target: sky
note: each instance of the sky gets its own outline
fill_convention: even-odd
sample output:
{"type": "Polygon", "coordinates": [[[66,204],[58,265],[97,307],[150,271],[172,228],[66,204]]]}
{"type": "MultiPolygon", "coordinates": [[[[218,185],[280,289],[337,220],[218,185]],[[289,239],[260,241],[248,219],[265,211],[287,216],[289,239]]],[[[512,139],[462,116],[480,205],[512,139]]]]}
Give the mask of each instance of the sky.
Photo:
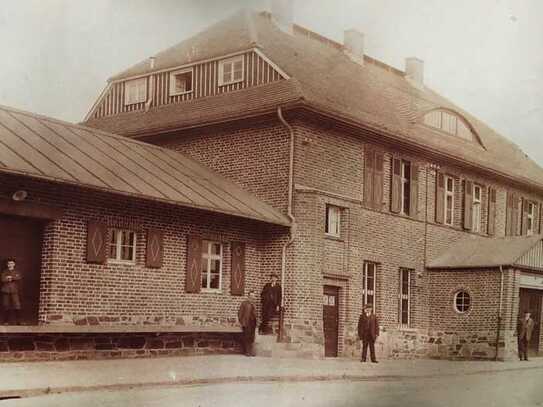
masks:
{"type": "MultiPolygon", "coordinates": [[[[366,54],[402,70],[406,57],[415,56],[425,61],[425,84],[484,121],[488,125],[520,146],[530,157],[543,166],[543,52],[543,0],[294,0],[295,22],[341,43],[344,29],[354,28],[365,33],[366,54]]],[[[0,104],[14,107],[74,122],[81,121],[106,84],[108,78],[130,66],[198,32],[243,8],[270,9],[270,0],[0,0],[0,104]]]]}

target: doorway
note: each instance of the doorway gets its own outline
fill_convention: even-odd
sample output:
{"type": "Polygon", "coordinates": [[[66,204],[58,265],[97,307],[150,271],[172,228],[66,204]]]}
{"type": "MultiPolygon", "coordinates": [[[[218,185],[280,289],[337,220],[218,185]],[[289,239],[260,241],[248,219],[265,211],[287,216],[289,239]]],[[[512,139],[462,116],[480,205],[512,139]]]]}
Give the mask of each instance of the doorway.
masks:
{"type": "Polygon", "coordinates": [[[535,356],[540,352],[540,336],[541,314],[543,291],[534,289],[520,288],[519,314],[519,318],[521,318],[526,310],[529,311],[534,322],[534,327],[531,339],[528,345],[528,350],[530,355],[535,356]]]}
{"type": "Polygon", "coordinates": [[[325,353],[326,357],[338,357],[338,345],[339,323],[339,287],[325,285],[323,289],[323,323],[324,331],[325,353]]]}
{"type": "MultiPolygon", "coordinates": [[[[43,229],[43,224],[39,221],[28,218],[6,216],[0,215],[0,263],[2,270],[5,268],[5,260],[10,257],[15,258],[17,270],[21,273],[22,279],[19,285],[21,305],[22,305],[21,316],[22,323],[34,325],[38,323],[39,300],[41,265],[41,256],[43,229]]],[[[2,308],[2,313],[5,319],[6,314],[2,308]]]]}

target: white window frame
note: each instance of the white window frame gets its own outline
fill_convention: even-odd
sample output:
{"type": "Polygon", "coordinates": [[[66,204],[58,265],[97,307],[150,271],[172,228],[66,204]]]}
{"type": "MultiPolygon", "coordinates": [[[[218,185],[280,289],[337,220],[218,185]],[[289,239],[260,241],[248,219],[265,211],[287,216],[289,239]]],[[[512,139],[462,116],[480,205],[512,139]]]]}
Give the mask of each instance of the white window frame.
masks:
{"type": "Polygon", "coordinates": [[[145,78],[141,78],[130,80],[125,82],[124,104],[129,105],[146,102],[148,98],[147,93],[147,77],[143,77],[145,78]],[[134,95],[131,90],[133,88],[137,89],[136,90],[134,95]]]}
{"type": "Polygon", "coordinates": [[[170,73],[169,78],[169,95],[174,96],[192,93],[194,89],[194,71],[192,67],[188,68],[177,70],[170,73]],[[187,91],[180,91],[176,90],[176,76],[186,73],[191,73],[191,90],[187,91]]]}
{"type": "Polygon", "coordinates": [[[337,238],[339,238],[341,233],[341,208],[337,206],[331,205],[326,205],[326,215],[325,222],[326,220],[325,231],[325,235],[337,238]]]}
{"type": "Polygon", "coordinates": [[[363,276],[362,280],[363,284],[362,289],[362,302],[363,308],[368,303],[367,299],[369,295],[373,297],[371,305],[375,311],[376,308],[376,290],[377,268],[378,263],[367,261],[363,262],[363,276]],[[368,274],[373,271],[373,286],[368,288],[368,274]]]}
{"type": "Polygon", "coordinates": [[[473,184],[472,197],[473,197],[472,210],[472,232],[480,232],[481,228],[481,219],[482,197],[482,186],[475,184],[473,184]],[[476,195],[476,190],[480,191],[478,199],[476,195]]]}
{"type": "Polygon", "coordinates": [[[399,268],[399,281],[398,304],[398,323],[401,328],[409,328],[411,325],[411,283],[413,270],[406,268],[399,268]],[[403,308],[403,300],[407,300],[407,323],[402,322],[403,308]],[[403,293],[403,281],[404,273],[407,273],[407,282],[408,284],[407,289],[407,293],[403,293]]]}
{"type": "Polygon", "coordinates": [[[245,72],[244,55],[240,55],[219,61],[219,66],[218,85],[223,86],[241,82],[243,82],[245,76],[245,72]],[[235,63],[241,61],[242,66],[241,71],[241,78],[237,80],[234,79],[234,69],[235,63]],[[224,81],[224,67],[230,63],[232,67],[230,80],[224,81]]]}
{"type": "Polygon", "coordinates": [[[453,177],[445,175],[444,178],[444,225],[454,226],[454,214],[455,198],[454,194],[455,190],[455,181],[453,177]],[[448,209],[447,205],[448,201],[447,199],[450,195],[451,199],[451,209],[450,224],[448,221],[448,209]],[[451,180],[452,190],[453,191],[449,191],[448,186],[448,180],[451,180]]]}
{"type": "Polygon", "coordinates": [[[137,234],[134,230],[119,228],[111,228],[107,231],[109,232],[108,238],[114,237],[115,243],[115,249],[116,257],[114,258],[110,257],[110,247],[112,246],[111,239],[108,239],[107,254],[107,259],[108,263],[123,264],[127,264],[134,265],[136,262],[137,238],[137,234]],[[132,233],[132,241],[130,246],[134,247],[133,248],[132,255],[132,259],[121,259],[122,251],[122,233],[132,233]]]}
{"type": "MultiPolygon", "coordinates": [[[[401,170],[400,174],[401,180],[401,211],[400,213],[404,215],[409,215],[410,209],[409,207],[405,210],[404,206],[406,194],[411,198],[410,193],[411,195],[411,173],[412,167],[410,162],[406,160],[401,160],[401,164],[400,166],[401,170]],[[409,175],[410,176],[406,177],[406,166],[409,166],[409,175]]],[[[411,202],[409,202],[409,206],[411,206],[411,202]]]]}
{"type": "MultiPolygon", "coordinates": [[[[457,291],[456,291],[453,297],[453,307],[456,312],[460,314],[465,314],[469,312],[471,310],[472,306],[472,297],[470,293],[466,290],[465,289],[461,289],[457,291]],[[469,304],[465,310],[460,310],[458,307],[457,299],[460,294],[465,294],[468,296],[469,300],[469,304]]],[[[463,300],[462,304],[465,305],[465,303],[463,300]]]]}
{"type": "Polygon", "coordinates": [[[517,225],[516,223],[517,230],[515,231],[515,235],[520,236],[522,235],[523,219],[523,201],[522,197],[518,197],[516,204],[517,206],[517,225]]]}
{"type": "MultiPolygon", "coordinates": [[[[202,245],[207,245],[207,252],[201,252],[202,260],[202,264],[206,265],[205,273],[207,274],[206,279],[207,283],[207,287],[203,287],[201,280],[200,284],[202,292],[217,292],[222,290],[223,263],[223,258],[224,246],[221,242],[209,240],[203,240],[202,245]],[[211,278],[211,262],[214,260],[219,260],[220,263],[219,268],[219,288],[210,288],[211,278]],[[213,244],[218,244],[220,247],[220,254],[213,254],[211,249],[213,244]]],[[[204,273],[204,270],[201,271],[204,273]]]]}
{"type": "Polygon", "coordinates": [[[534,234],[535,211],[535,209],[536,205],[532,202],[528,201],[527,203],[528,207],[526,231],[527,235],[530,236],[534,234]]]}

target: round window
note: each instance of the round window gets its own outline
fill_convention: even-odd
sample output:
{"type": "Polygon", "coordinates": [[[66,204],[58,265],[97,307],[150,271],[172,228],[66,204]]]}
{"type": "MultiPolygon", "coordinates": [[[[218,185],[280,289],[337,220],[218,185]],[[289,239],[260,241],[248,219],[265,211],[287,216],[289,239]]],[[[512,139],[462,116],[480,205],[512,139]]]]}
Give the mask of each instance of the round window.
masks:
{"type": "Polygon", "coordinates": [[[464,313],[468,311],[469,311],[471,304],[471,298],[469,293],[463,290],[456,292],[454,299],[454,303],[456,311],[460,313],[464,313]]]}

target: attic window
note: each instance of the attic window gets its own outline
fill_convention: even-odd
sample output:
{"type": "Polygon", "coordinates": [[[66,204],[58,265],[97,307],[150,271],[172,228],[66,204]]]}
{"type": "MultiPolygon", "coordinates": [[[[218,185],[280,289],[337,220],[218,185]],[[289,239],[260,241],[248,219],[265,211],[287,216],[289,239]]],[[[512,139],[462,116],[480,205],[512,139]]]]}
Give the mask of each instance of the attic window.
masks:
{"type": "Polygon", "coordinates": [[[192,68],[177,71],[170,73],[170,96],[178,95],[192,92],[193,88],[193,72],[192,68]]]}
{"type": "Polygon", "coordinates": [[[243,55],[242,55],[220,61],[219,64],[219,86],[231,84],[243,81],[244,77],[243,60],[243,55]]]}
{"type": "Polygon", "coordinates": [[[435,110],[428,113],[424,116],[424,124],[444,132],[469,141],[474,141],[474,135],[467,125],[464,120],[453,113],[441,110],[435,110]]]}
{"type": "Polygon", "coordinates": [[[129,105],[144,102],[147,100],[147,78],[139,78],[141,79],[136,79],[125,82],[125,94],[124,101],[125,105],[129,105]]]}

